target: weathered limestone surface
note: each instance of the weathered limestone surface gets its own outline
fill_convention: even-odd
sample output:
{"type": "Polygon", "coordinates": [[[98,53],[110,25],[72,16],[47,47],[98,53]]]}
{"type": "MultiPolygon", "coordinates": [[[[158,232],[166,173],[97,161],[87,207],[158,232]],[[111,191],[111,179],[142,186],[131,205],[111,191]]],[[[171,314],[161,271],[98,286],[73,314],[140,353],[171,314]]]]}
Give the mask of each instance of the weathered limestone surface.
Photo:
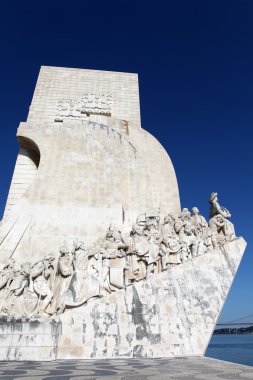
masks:
{"type": "Polygon", "coordinates": [[[134,74],[48,67],[42,67],[30,109],[27,122],[21,123],[17,133],[20,149],[6,207],[5,216],[0,226],[0,262],[4,263],[11,255],[26,261],[32,252],[34,258],[40,259],[49,247],[54,252],[63,244],[70,245],[77,236],[88,243],[100,237],[108,223],[114,223],[122,227],[122,231],[129,229],[139,213],[153,207],[160,207],[162,217],[167,212],[178,213],[180,209],[179,193],[174,169],[169,157],[158,141],[141,127],[138,86],[138,76],[134,74]],[[83,108],[81,113],[80,100],[83,108]]]}
{"type": "Polygon", "coordinates": [[[0,322],[0,357],[2,361],[11,360],[33,360],[50,361],[56,359],[58,337],[61,330],[61,324],[59,321],[51,320],[46,321],[36,320],[30,320],[25,318],[17,320],[11,318],[1,317],[0,322]]]}
{"type": "Polygon", "coordinates": [[[57,358],[61,359],[80,358],[148,357],[163,357],[204,355],[220,312],[228,293],[239,264],[246,246],[244,238],[237,238],[236,240],[225,245],[223,254],[219,251],[205,254],[162,273],[100,299],[95,300],[77,309],[67,311],[61,316],[62,324],[62,334],[59,338],[57,358]]]}
{"type": "Polygon", "coordinates": [[[231,213],[218,203],[218,193],[210,194],[210,220],[206,220],[195,206],[190,213],[187,207],[181,210],[176,177],[170,158],[157,140],[141,128],[138,83],[138,76],[134,74],[48,67],[42,67],[26,123],[20,123],[17,134],[20,148],[11,184],[4,217],[0,224],[0,338],[0,359],[5,360],[46,360],[74,358],[161,357],[203,355],[241,259],[246,244],[242,238],[236,238],[234,227],[229,220],[231,213]]]}

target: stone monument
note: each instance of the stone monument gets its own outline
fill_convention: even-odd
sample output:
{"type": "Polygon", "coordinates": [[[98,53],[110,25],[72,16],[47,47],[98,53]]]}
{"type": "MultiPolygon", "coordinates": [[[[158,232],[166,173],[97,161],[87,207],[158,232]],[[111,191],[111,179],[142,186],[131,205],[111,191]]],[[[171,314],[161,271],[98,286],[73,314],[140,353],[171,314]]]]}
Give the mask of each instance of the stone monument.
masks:
{"type": "Polygon", "coordinates": [[[210,195],[210,217],[208,222],[195,206],[191,211],[185,208],[181,210],[176,176],[170,158],[156,139],[141,128],[137,74],[50,67],[41,67],[27,122],[20,124],[17,134],[20,148],[0,229],[0,356],[2,360],[46,360],[78,358],[161,357],[203,355],[205,351],[243,254],[246,244],[242,237],[237,239],[229,211],[219,204],[217,192],[210,195]]]}

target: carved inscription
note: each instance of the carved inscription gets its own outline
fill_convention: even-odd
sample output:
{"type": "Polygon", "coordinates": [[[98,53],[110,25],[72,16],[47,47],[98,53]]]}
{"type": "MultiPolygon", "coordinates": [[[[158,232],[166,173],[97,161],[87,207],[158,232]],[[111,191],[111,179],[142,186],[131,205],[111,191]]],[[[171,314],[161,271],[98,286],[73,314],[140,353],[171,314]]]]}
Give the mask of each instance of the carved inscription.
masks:
{"type": "Polygon", "coordinates": [[[103,93],[99,94],[89,93],[84,93],[81,100],[83,105],[81,113],[107,114],[107,115],[111,114],[112,95],[110,94],[103,93]]]}
{"type": "Polygon", "coordinates": [[[90,114],[97,114],[109,116],[111,115],[112,99],[112,95],[108,93],[92,93],[86,92],[82,94],[81,98],[77,99],[59,99],[57,107],[57,117],[56,121],[60,121],[64,118],[86,118],[90,114]]]}

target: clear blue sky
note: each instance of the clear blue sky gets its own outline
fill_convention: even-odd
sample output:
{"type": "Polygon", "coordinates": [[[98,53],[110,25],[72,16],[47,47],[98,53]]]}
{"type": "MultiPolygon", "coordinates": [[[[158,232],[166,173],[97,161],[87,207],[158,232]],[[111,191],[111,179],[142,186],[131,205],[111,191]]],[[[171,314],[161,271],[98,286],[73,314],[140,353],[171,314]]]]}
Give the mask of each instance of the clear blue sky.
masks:
{"type": "Polygon", "coordinates": [[[142,126],[156,137],[166,149],[174,163],[179,185],[182,207],[198,206],[204,215],[208,216],[208,198],[211,191],[218,191],[222,204],[231,210],[238,235],[243,235],[248,242],[248,247],[221,316],[222,322],[253,313],[253,262],[252,193],[253,138],[253,0],[213,0],[141,1],[113,0],[103,1],[72,0],[10,1],[0,3],[0,76],[1,138],[2,144],[0,152],[0,215],[2,215],[17,154],[16,132],[19,122],[26,120],[40,65],[46,65],[132,72],[139,73],[142,117],[142,126]]]}

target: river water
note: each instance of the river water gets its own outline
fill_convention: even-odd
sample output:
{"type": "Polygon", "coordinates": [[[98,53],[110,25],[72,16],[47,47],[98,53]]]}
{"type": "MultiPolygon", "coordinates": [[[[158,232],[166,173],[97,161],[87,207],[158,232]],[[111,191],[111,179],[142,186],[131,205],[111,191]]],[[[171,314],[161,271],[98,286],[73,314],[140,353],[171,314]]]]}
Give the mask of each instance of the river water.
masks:
{"type": "Polygon", "coordinates": [[[230,334],[232,335],[214,335],[211,340],[206,353],[206,356],[213,358],[245,365],[253,366],[253,334],[240,334],[236,335],[230,334]]]}

